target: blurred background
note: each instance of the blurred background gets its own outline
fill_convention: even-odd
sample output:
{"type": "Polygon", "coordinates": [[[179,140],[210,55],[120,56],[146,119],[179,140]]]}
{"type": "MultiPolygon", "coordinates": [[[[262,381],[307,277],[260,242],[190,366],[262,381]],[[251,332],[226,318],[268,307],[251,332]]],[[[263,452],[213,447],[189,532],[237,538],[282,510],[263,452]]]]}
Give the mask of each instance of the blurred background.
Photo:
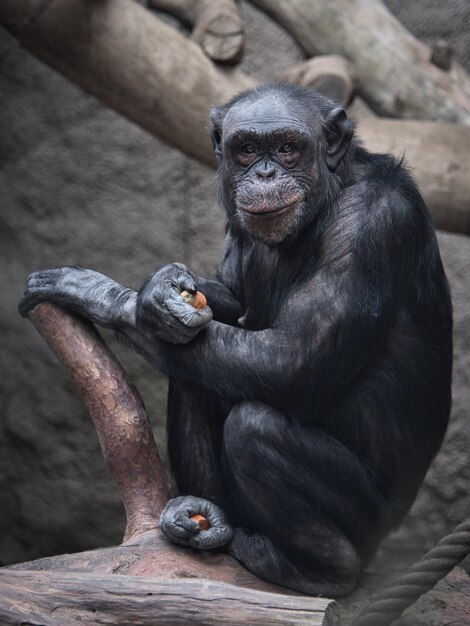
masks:
{"type": "MultiPolygon", "coordinates": [[[[224,217],[213,192],[214,170],[157,139],[76,86],[24,49],[7,29],[0,28],[0,371],[0,565],[119,543],[124,529],[124,514],[117,492],[106,471],[93,425],[57,361],[28,321],[20,319],[16,308],[29,272],[49,267],[77,264],[99,270],[123,284],[138,288],[144,277],[158,265],[179,260],[199,275],[213,274],[224,232],[224,217]]],[[[439,244],[452,291],[455,313],[455,359],[452,419],[443,448],[435,460],[414,507],[401,529],[387,540],[380,558],[406,559],[423,551],[467,516],[470,509],[470,367],[470,241],[469,234],[438,231],[439,244]]],[[[443,38],[454,48],[456,60],[470,73],[470,3],[466,0],[417,0],[410,2],[387,0],[385,5],[416,38],[429,45],[443,38]]],[[[307,57],[304,50],[286,30],[249,2],[239,3],[245,32],[245,51],[238,68],[259,81],[272,80],[307,57]]],[[[165,455],[166,380],[106,334],[145,400],[161,454],[165,455]]],[[[187,35],[187,24],[155,13],[181,32],[187,35]]],[[[468,158],[462,165],[470,174],[468,158]]],[[[430,147],[439,155],[440,145],[430,147]]]]}

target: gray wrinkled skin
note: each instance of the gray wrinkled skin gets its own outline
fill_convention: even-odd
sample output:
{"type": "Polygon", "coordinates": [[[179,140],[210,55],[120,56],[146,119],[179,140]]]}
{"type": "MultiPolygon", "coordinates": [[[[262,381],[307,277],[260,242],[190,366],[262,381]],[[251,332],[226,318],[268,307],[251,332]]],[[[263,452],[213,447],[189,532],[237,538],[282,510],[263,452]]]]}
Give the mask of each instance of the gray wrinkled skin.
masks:
{"type": "Polygon", "coordinates": [[[191,496],[181,496],[172,499],[168,502],[160,517],[160,528],[172,542],[200,549],[214,549],[225,545],[231,541],[233,535],[233,531],[223,510],[208,500],[191,496]],[[200,530],[198,524],[189,518],[197,514],[201,515],[209,521],[209,530],[200,530]]]}

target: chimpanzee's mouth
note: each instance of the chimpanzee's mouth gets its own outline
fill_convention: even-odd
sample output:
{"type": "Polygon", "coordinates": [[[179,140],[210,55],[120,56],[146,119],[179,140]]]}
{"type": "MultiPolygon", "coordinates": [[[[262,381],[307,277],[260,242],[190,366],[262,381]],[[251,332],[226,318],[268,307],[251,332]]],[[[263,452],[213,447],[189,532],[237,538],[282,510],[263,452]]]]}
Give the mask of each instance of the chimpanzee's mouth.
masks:
{"type": "Polygon", "coordinates": [[[251,217],[258,219],[269,219],[277,216],[282,214],[290,210],[295,207],[299,203],[296,201],[286,205],[272,209],[267,210],[263,209],[251,209],[243,207],[240,207],[243,212],[247,214],[251,217]]]}

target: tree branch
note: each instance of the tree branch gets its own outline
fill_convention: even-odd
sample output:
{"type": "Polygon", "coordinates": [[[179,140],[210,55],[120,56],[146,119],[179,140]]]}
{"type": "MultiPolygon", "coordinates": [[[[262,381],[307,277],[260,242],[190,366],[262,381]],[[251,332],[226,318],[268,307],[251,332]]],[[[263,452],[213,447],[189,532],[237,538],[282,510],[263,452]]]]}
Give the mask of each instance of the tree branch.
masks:
{"type": "Polygon", "coordinates": [[[127,515],[127,523],[124,539],[126,541],[137,535],[157,527],[160,514],[168,499],[169,481],[160,462],[149,421],[142,401],[135,387],[128,379],[122,367],[91,323],[48,303],[43,303],[34,308],[28,315],[33,324],[64,366],[92,417],[107,466],[120,491],[127,515]]]}

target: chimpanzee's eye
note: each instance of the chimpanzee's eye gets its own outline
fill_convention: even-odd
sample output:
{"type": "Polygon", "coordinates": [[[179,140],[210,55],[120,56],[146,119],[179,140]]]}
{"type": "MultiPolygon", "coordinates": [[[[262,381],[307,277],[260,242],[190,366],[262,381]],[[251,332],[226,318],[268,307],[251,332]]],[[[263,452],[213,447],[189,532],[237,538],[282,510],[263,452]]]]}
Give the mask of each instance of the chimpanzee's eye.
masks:
{"type": "Polygon", "coordinates": [[[293,152],[294,151],[294,147],[293,143],[289,142],[285,142],[287,143],[282,144],[280,148],[279,149],[279,153],[285,154],[289,154],[293,152]]]}
{"type": "Polygon", "coordinates": [[[240,148],[240,152],[243,154],[247,155],[254,154],[256,151],[255,146],[252,144],[246,143],[248,144],[243,144],[240,148]]]}

